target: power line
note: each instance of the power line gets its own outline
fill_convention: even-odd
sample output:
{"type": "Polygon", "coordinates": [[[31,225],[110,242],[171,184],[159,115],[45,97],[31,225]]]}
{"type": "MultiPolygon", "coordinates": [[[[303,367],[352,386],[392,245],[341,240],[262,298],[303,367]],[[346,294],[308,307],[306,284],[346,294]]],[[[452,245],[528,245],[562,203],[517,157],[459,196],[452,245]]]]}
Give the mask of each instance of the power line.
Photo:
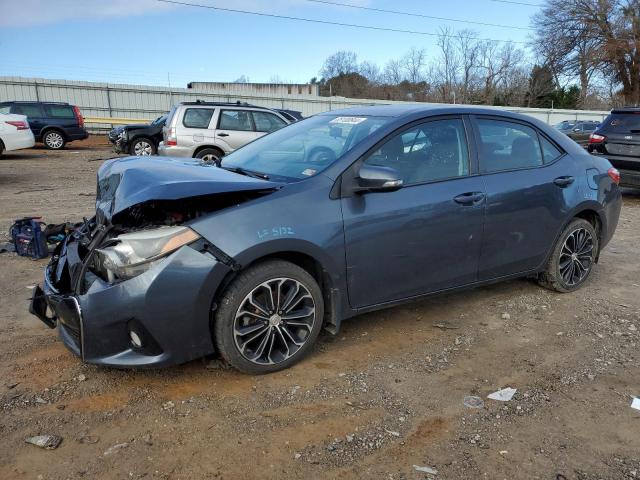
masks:
{"type": "Polygon", "coordinates": [[[452,18],[427,15],[415,12],[392,10],[361,6],[324,0],[304,0],[309,2],[329,5],[376,12],[424,18],[469,24],[520,30],[533,30],[529,27],[514,26],[482,22],[452,18]]]}
{"type": "MultiPolygon", "coordinates": [[[[421,31],[409,30],[358,24],[331,21],[283,15],[220,7],[186,2],[175,0],[155,0],[163,3],[209,9],[213,10],[244,14],[258,16],[304,22],[338,26],[399,33],[438,37],[442,36],[447,37],[457,37],[454,35],[442,34],[438,33],[421,31]]],[[[526,42],[509,40],[469,37],[461,37],[478,40],[482,40],[499,43],[526,44],[526,42]]]]}
{"type": "Polygon", "coordinates": [[[544,4],[539,4],[523,2],[510,0],[489,0],[498,3],[512,4],[517,5],[527,6],[536,7],[542,7],[543,5],[544,4]]]}

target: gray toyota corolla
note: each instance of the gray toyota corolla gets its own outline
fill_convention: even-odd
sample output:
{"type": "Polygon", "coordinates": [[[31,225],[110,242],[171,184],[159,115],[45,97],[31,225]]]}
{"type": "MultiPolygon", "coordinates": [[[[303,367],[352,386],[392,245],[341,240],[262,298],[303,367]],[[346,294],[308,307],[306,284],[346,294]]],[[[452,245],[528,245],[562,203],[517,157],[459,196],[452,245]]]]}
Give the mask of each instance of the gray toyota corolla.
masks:
{"type": "Polygon", "coordinates": [[[227,362],[247,373],[265,373],[288,367],[307,354],[323,328],[334,334],[347,317],[430,295],[526,275],[559,292],[571,292],[584,284],[616,229],[621,205],[618,173],[606,159],[591,156],[566,136],[530,117],[489,109],[405,105],[368,107],[325,113],[296,123],[244,146],[214,166],[195,159],[131,157],[106,161],[99,170],[95,217],[69,235],[59,246],[45,272],[43,287],[36,289],[29,309],[49,326],[58,328],[63,343],[86,362],[121,367],[149,367],[173,365],[218,352],[227,362]]]}

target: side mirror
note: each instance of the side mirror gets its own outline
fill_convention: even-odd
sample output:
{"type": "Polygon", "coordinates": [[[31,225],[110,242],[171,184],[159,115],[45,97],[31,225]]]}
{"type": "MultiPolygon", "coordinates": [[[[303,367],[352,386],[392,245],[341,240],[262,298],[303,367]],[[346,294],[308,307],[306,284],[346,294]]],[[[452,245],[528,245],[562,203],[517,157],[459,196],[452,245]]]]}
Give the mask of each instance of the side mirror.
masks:
{"type": "Polygon", "coordinates": [[[573,131],[575,132],[579,132],[582,130],[579,128],[574,128],[573,131]]]}
{"type": "Polygon", "coordinates": [[[403,182],[398,171],[392,168],[388,167],[368,165],[362,165],[355,180],[354,192],[371,192],[394,191],[402,188],[403,182]]]}

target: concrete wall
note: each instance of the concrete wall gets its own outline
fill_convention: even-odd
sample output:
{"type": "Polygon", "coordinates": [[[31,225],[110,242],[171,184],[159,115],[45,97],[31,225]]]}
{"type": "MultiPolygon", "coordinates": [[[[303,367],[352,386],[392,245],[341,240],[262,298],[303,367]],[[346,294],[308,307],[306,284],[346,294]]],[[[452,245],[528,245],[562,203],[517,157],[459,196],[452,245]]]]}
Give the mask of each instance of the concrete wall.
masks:
{"type": "MultiPolygon", "coordinates": [[[[175,104],[181,101],[194,101],[198,99],[212,101],[234,102],[239,101],[272,108],[284,108],[301,111],[304,117],[330,110],[361,105],[401,103],[411,103],[336,97],[302,96],[294,95],[271,95],[266,91],[259,95],[252,91],[242,94],[238,94],[209,87],[205,90],[182,88],[173,88],[136,85],[102,83],[17,77],[0,77],[0,101],[13,100],[58,101],[67,102],[78,106],[86,117],[145,119],[151,120],[166,112],[175,104]]],[[[516,107],[495,107],[506,110],[527,114],[552,124],[568,119],[601,120],[609,113],[604,111],[562,110],[521,108],[516,107]]],[[[90,131],[104,131],[110,128],[110,124],[88,124],[90,131]]]]}

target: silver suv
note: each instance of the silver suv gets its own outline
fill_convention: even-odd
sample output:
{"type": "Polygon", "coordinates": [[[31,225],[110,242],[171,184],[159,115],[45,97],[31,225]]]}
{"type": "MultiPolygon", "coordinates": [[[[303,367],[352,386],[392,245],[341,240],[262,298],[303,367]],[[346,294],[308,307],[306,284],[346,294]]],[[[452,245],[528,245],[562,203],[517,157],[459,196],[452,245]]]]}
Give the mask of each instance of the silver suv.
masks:
{"type": "Polygon", "coordinates": [[[194,102],[182,102],[172,108],[163,129],[163,139],[158,148],[158,154],[164,156],[191,157],[200,158],[206,161],[215,161],[227,154],[266,134],[284,127],[290,123],[284,116],[272,110],[243,103],[214,103],[198,101],[194,102]]]}

